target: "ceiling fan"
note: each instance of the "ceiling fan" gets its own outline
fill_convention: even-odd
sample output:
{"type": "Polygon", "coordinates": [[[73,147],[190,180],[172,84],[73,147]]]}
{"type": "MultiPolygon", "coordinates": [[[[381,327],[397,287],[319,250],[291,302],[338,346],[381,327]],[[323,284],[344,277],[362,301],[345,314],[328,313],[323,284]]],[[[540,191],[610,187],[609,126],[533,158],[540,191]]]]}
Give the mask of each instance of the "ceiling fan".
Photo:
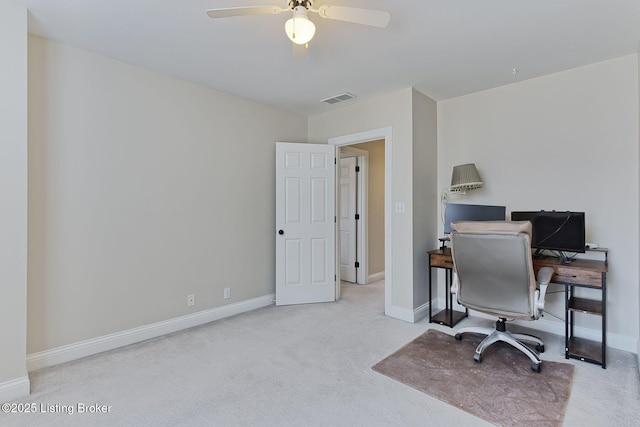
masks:
{"type": "Polygon", "coordinates": [[[299,45],[306,45],[313,37],[315,33],[315,25],[307,17],[308,12],[316,13],[323,18],[368,25],[383,28],[387,26],[390,19],[390,12],[341,6],[325,5],[314,8],[312,0],[290,0],[287,7],[273,6],[256,6],[207,9],[207,15],[211,18],[220,18],[238,16],[266,14],[278,14],[284,12],[293,12],[292,16],[285,24],[285,32],[292,42],[299,45]]]}

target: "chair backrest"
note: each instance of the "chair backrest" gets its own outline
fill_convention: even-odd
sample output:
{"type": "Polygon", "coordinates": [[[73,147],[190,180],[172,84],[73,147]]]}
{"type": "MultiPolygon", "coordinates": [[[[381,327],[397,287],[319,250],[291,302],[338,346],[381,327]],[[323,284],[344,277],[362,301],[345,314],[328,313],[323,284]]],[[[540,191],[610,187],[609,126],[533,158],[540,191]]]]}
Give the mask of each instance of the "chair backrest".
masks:
{"type": "Polygon", "coordinates": [[[455,222],[451,224],[452,257],[458,281],[458,302],[463,306],[500,317],[516,319],[535,319],[534,306],[536,283],[532,262],[531,245],[531,223],[527,221],[512,222],[502,221],[484,221],[480,222],[455,222]]]}

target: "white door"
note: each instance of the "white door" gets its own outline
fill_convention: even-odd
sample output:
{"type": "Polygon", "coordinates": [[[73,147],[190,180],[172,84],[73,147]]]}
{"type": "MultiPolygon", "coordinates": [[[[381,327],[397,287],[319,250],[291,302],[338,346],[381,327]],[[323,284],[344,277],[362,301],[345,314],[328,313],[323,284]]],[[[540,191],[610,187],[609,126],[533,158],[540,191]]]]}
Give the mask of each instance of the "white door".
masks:
{"type": "Polygon", "coordinates": [[[348,282],[355,283],[356,279],[357,229],[356,214],[357,198],[356,200],[357,184],[357,176],[356,171],[357,161],[356,157],[340,158],[339,204],[340,250],[340,273],[341,279],[348,282]]]}
{"type": "Polygon", "coordinates": [[[276,143],[276,305],[324,302],[336,300],[335,257],[335,189],[335,146],[320,144],[276,143]]]}

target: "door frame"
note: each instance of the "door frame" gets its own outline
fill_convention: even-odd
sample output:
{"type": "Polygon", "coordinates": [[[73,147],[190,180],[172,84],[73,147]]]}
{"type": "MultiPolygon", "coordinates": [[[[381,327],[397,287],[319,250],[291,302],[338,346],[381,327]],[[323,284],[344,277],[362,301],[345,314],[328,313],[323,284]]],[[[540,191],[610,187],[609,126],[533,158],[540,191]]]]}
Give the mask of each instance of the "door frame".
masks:
{"type": "MultiPolygon", "coordinates": [[[[338,148],[339,152],[339,159],[350,157],[356,157],[359,170],[357,177],[357,193],[356,197],[357,211],[360,215],[360,219],[357,222],[356,228],[357,232],[356,243],[356,260],[360,263],[356,271],[356,284],[368,284],[369,280],[368,249],[368,176],[369,152],[366,150],[355,148],[351,146],[343,146],[338,148]]],[[[340,248],[338,239],[336,243],[336,248],[340,248]]],[[[339,181],[335,187],[338,188],[339,181]]]]}
{"type": "MultiPolygon", "coordinates": [[[[392,236],[391,221],[393,212],[392,207],[393,194],[392,193],[392,127],[386,127],[330,138],[328,143],[337,147],[341,147],[350,145],[379,140],[384,140],[385,150],[385,233],[385,315],[396,317],[393,313],[393,286],[392,263],[392,236]]],[[[340,282],[341,281],[337,280],[336,285],[339,290],[340,282]]],[[[340,262],[337,258],[335,262],[340,262]]]]}

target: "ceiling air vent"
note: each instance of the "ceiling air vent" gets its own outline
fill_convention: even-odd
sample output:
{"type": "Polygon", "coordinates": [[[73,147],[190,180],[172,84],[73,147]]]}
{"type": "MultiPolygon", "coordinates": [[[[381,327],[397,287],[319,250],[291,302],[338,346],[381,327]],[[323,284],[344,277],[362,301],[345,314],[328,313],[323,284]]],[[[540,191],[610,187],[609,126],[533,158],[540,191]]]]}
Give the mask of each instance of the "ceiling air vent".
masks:
{"type": "Polygon", "coordinates": [[[355,95],[354,95],[347,92],[340,94],[323,100],[320,102],[324,102],[329,104],[333,104],[345,101],[351,99],[355,98],[355,95]]]}

